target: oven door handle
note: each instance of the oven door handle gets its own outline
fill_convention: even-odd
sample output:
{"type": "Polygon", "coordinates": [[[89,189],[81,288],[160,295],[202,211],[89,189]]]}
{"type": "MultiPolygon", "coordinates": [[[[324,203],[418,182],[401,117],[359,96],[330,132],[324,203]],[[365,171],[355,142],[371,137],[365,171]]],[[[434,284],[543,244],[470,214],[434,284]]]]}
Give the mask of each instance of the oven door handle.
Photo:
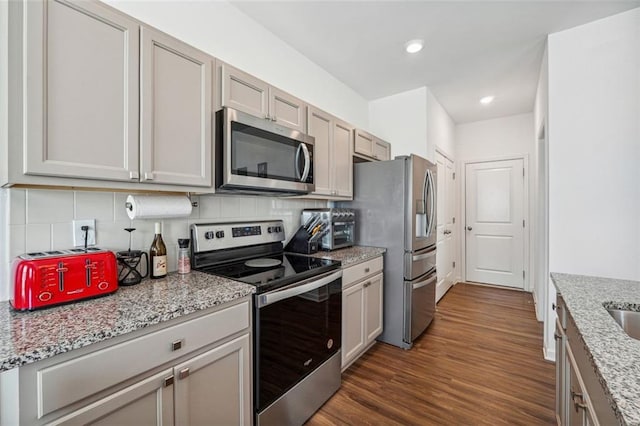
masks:
{"type": "Polygon", "coordinates": [[[340,270],[329,274],[319,279],[314,279],[308,282],[297,285],[280,290],[276,290],[262,295],[258,295],[258,308],[261,308],[279,301],[299,295],[316,289],[324,286],[342,277],[342,270],[340,270]]]}

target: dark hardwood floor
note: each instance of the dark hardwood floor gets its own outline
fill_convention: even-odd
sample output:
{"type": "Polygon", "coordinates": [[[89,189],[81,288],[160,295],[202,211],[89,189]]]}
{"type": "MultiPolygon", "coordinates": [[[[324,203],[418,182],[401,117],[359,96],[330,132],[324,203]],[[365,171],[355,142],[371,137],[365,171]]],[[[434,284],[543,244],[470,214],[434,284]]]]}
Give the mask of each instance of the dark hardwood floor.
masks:
{"type": "Polygon", "coordinates": [[[413,348],[407,351],[379,342],[349,368],[343,375],[342,388],[306,423],[311,426],[326,425],[393,425],[549,425],[554,424],[555,365],[542,360],[542,325],[536,321],[533,300],[529,293],[461,283],[454,286],[441,300],[434,320],[428,329],[415,343],[413,348]]]}

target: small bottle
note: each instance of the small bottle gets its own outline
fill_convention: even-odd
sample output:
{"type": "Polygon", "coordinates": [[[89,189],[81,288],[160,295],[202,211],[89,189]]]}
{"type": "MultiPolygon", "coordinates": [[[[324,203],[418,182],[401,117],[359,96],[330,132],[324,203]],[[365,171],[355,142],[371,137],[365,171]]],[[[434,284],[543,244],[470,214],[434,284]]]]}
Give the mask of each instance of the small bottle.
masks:
{"type": "Polygon", "coordinates": [[[191,270],[189,252],[189,245],[190,239],[178,239],[178,247],[179,245],[178,254],[177,265],[179,274],[188,274],[191,270]]]}
{"type": "Polygon", "coordinates": [[[166,247],[163,241],[161,233],[161,224],[158,222],[155,223],[155,236],[152,244],[150,248],[150,262],[151,266],[150,273],[150,278],[155,279],[163,278],[167,276],[167,254],[166,247]]]}

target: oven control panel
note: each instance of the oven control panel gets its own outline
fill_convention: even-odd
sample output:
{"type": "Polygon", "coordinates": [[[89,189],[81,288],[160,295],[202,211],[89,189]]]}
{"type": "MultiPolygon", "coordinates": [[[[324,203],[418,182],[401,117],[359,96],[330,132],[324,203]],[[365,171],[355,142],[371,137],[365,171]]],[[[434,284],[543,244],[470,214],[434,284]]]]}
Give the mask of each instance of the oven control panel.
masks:
{"type": "Polygon", "coordinates": [[[272,221],[256,221],[247,223],[235,222],[192,224],[191,229],[192,248],[195,253],[261,244],[285,241],[285,235],[283,220],[274,220],[272,221]]]}
{"type": "MultiPolygon", "coordinates": [[[[232,235],[235,239],[235,237],[241,237],[261,235],[262,234],[261,230],[261,226],[257,226],[253,226],[235,227],[232,228],[232,235]]],[[[271,227],[268,228],[271,229],[271,227]]]]}

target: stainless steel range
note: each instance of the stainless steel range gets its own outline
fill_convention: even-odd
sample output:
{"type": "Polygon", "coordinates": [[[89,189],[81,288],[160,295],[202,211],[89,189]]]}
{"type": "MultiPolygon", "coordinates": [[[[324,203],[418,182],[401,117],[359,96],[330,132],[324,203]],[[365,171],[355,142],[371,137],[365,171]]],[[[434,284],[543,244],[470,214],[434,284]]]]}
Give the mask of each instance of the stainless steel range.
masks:
{"type": "Polygon", "coordinates": [[[192,266],[196,270],[255,285],[253,318],[254,413],[256,425],[294,425],[304,423],[341,385],[340,363],[342,294],[342,273],[339,262],[287,253],[283,253],[284,227],[282,220],[243,223],[212,223],[191,225],[192,249],[192,266]]]}

